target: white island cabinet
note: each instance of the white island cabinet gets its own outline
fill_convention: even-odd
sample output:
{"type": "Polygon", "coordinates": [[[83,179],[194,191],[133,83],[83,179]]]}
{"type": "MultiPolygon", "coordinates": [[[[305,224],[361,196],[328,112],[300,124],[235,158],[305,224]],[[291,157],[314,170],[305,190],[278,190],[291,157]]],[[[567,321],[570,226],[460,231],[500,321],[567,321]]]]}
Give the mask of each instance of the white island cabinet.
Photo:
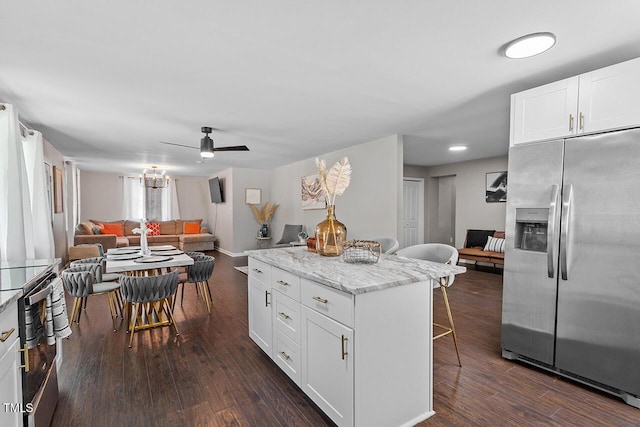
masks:
{"type": "Polygon", "coordinates": [[[22,400],[22,387],[20,345],[18,330],[17,297],[10,300],[5,296],[10,292],[21,293],[18,291],[3,291],[0,300],[1,309],[0,316],[0,402],[2,406],[0,410],[0,426],[22,426],[23,411],[22,400]]]}
{"type": "Polygon", "coordinates": [[[340,258],[322,257],[303,248],[285,248],[249,252],[249,331],[251,337],[300,388],[339,426],[411,426],[433,415],[432,400],[432,279],[466,271],[461,267],[408,259],[396,256],[382,257],[377,264],[347,264],[340,258]]]}

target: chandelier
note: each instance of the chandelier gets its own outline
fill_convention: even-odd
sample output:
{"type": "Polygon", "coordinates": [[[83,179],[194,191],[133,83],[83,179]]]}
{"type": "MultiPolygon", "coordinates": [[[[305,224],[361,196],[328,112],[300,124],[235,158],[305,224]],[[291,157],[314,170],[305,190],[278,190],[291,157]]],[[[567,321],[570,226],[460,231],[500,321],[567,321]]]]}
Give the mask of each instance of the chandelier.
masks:
{"type": "Polygon", "coordinates": [[[153,174],[148,176],[146,168],[143,172],[139,177],[140,181],[140,185],[146,188],[150,188],[154,189],[163,188],[167,187],[169,182],[169,176],[165,174],[165,170],[160,174],[157,173],[157,166],[152,166],[153,174]]]}

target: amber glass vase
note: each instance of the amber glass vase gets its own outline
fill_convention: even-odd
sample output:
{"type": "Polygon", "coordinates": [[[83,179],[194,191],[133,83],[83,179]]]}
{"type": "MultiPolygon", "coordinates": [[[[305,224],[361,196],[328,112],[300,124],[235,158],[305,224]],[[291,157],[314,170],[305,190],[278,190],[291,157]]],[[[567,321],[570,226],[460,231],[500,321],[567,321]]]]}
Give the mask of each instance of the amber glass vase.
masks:
{"type": "Polygon", "coordinates": [[[315,227],[316,247],[317,253],[324,256],[338,256],[342,254],[343,250],[343,243],[346,238],[347,230],[345,226],[335,218],[335,205],[329,205],[327,211],[327,216],[325,220],[320,223],[315,227]]]}

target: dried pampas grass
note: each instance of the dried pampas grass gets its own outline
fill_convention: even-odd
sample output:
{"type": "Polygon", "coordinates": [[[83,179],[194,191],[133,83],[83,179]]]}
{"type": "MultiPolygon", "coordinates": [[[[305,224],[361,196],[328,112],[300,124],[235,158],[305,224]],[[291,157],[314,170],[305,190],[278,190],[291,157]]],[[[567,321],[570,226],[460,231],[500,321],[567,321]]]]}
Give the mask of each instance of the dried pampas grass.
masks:
{"type": "Polygon", "coordinates": [[[277,204],[270,204],[270,202],[266,202],[262,207],[263,208],[258,209],[257,205],[250,205],[251,208],[258,223],[263,224],[269,223],[279,205],[277,204]]]}
{"type": "Polygon", "coordinates": [[[330,205],[335,205],[336,196],[343,194],[350,184],[352,170],[347,157],[344,157],[333,165],[327,172],[325,160],[316,159],[316,163],[320,180],[321,186],[327,197],[327,203],[330,205]]]}

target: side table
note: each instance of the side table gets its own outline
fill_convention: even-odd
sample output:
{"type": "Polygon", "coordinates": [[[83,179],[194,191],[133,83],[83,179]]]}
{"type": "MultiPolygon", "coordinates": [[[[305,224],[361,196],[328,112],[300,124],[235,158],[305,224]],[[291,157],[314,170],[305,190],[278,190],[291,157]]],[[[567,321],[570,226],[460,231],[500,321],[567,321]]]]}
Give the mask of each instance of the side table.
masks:
{"type": "Polygon", "coordinates": [[[273,238],[269,237],[258,237],[256,238],[257,242],[257,247],[258,249],[262,249],[269,248],[271,239],[273,238]]]}

